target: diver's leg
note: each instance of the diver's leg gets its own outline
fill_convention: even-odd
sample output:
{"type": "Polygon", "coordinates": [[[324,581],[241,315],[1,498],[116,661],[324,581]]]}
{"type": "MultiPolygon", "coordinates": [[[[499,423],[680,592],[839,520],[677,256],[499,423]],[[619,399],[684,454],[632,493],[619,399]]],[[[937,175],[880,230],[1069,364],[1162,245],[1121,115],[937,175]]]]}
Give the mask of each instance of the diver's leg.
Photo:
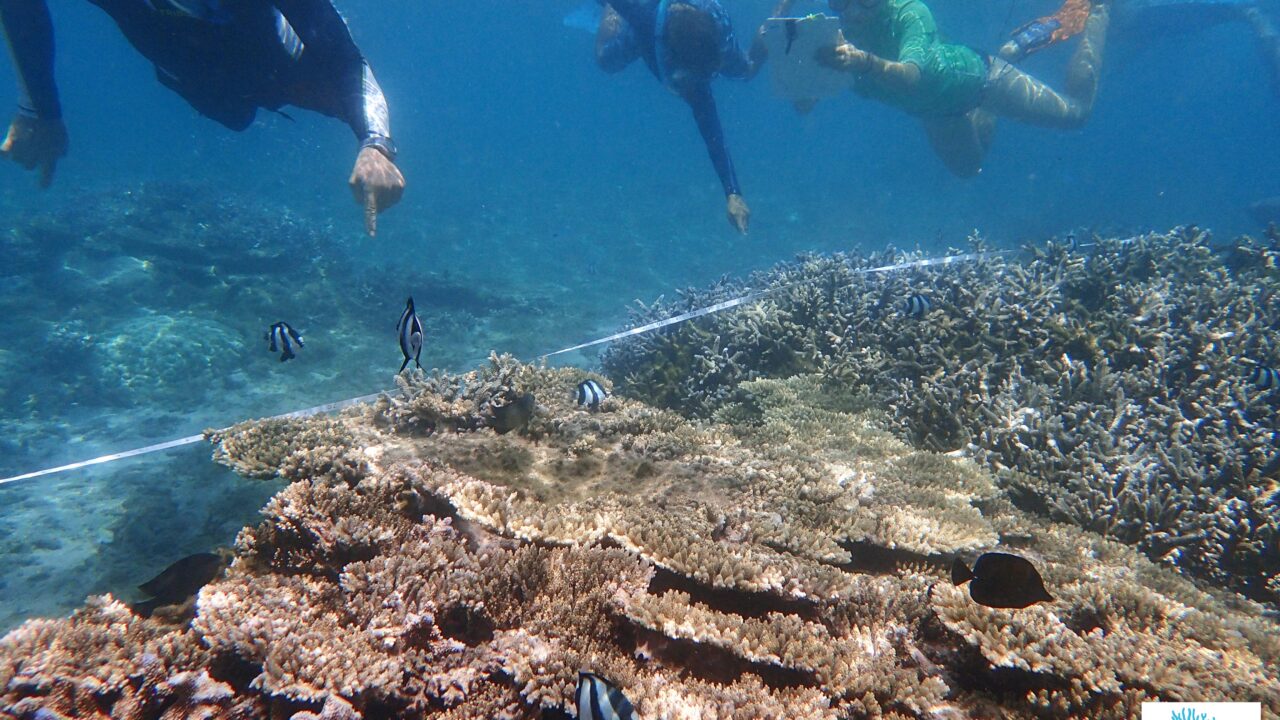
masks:
{"type": "Polygon", "coordinates": [[[1041,81],[998,58],[992,58],[983,103],[984,108],[999,115],[1035,125],[1063,129],[1072,129],[1082,126],[1091,114],[1096,94],[1109,17],[1107,4],[1094,5],[1087,22],[1080,43],[1068,66],[1065,96],[1058,93],[1041,81]]]}
{"type": "Polygon", "coordinates": [[[1059,94],[1042,82],[1001,59],[992,58],[982,106],[986,110],[997,115],[1036,125],[1060,128],[1072,128],[1080,126],[1086,118],[1083,108],[1059,94]]]}
{"type": "Polygon", "coordinates": [[[924,118],[922,122],[931,146],[947,168],[955,175],[963,178],[974,177],[981,171],[986,152],[990,143],[994,118],[980,109],[962,116],[941,118],[924,118]]]}
{"type": "Polygon", "coordinates": [[[640,52],[631,27],[611,5],[606,5],[597,31],[595,51],[598,66],[606,72],[615,73],[622,70],[639,56],[640,52]]]}
{"type": "Polygon", "coordinates": [[[1104,55],[1107,31],[1109,26],[1109,4],[1095,2],[1086,21],[1085,27],[1080,37],[1080,42],[1068,65],[1065,86],[1066,93],[1083,107],[1086,118],[1091,112],[1097,92],[1098,82],[1104,55]]]}

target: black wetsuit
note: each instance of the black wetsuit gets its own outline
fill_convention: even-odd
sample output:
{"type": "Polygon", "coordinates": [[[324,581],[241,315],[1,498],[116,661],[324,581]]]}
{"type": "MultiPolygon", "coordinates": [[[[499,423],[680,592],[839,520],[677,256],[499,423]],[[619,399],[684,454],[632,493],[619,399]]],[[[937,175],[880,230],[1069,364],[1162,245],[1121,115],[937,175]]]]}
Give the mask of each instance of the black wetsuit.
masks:
{"type": "MultiPolygon", "coordinates": [[[[638,57],[642,58],[656,77],[690,105],[711,159],[727,196],[741,194],[733,164],[726,143],[711,88],[712,77],[689,72],[673,59],[657,31],[665,5],[661,0],[610,0],[606,4],[612,7],[625,22],[625,26],[602,50],[600,62],[608,71],[617,71],[638,57]]],[[[712,15],[716,22],[720,60],[718,75],[734,78],[745,78],[750,75],[751,63],[737,44],[729,19],[717,0],[679,0],[712,15]]]]}
{"type": "MultiPolygon", "coordinates": [[[[341,119],[351,127],[363,146],[379,146],[394,158],[386,102],[369,66],[352,39],[346,25],[329,0],[89,0],[109,14],[133,46],[154,64],[159,81],[185,98],[199,112],[236,131],[250,126],[259,107],[275,110],[290,104],[341,119]]],[[[21,91],[19,111],[45,119],[62,117],[53,72],[54,49],[53,30],[45,0],[0,0],[0,16],[13,56],[21,91]]]]}

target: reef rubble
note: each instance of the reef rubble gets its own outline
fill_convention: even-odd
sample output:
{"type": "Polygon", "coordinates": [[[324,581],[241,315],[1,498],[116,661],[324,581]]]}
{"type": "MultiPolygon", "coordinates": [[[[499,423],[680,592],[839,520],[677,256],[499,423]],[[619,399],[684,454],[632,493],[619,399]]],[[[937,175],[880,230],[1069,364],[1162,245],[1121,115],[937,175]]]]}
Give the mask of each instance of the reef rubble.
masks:
{"type": "Polygon", "coordinates": [[[1261,607],[1230,592],[1208,592],[1122,543],[1018,509],[979,462],[912,448],[893,435],[884,417],[816,375],[746,381],[729,423],[696,421],[615,395],[594,412],[571,401],[586,372],[528,366],[495,355],[487,366],[463,375],[402,374],[399,392],[337,417],[249,422],[212,434],[220,461],[250,476],[291,480],[264,509],[262,522],[241,532],[229,571],[200,591],[190,624],[138,618],[113,596],[96,596],[69,619],[30,621],[0,640],[0,712],[14,717],[527,719],[569,717],[577,671],[592,670],[621,686],[643,718],[894,718],[1129,718],[1146,699],[1255,699],[1280,712],[1280,641],[1261,607]],[[947,564],[994,548],[1009,548],[1035,562],[1057,600],[1016,611],[980,607],[944,578],[947,564]],[[531,398],[533,410],[513,426],[506,410],[531,398]]]}

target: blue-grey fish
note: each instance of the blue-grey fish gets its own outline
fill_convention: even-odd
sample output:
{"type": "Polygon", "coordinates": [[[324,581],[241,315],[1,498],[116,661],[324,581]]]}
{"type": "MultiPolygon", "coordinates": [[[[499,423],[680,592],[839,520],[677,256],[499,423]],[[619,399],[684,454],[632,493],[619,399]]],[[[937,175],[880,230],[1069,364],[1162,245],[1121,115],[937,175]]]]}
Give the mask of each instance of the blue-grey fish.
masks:
{"type": "Polygon", "coordinates": [[[1268,366],[1257,365],[1250,373],[1249,380],[1254,386],[1260,390],[1270,390],[1280,387],[1280,371],[1268,366]]]}
{"type": "Polygon", "coordinates": [[[1257,223],[1264,226],[1274,223],[1280,224],[1280,196],[1276,196],[1254,202],[1249,207],[1249,211],[1257,223]]]}
{"type": "Polygon", "coordinates": [[[503,405],[492,405],[493,420],[492,426],[497,434],[505,434],[514,430],[523,430],[534,416],[536,409],[536,399],[532,393],[525,393],[513,398],[509,398],[503,405]]]}
{"type": "Polygon", "coordinates": [[[196,594],[205,585],[219,575],[226,566],[226,561],[222,556],[212,553],[198,553],[184,557],[173,563],[152,579],[137,587],[153,599],[132,604],[132,608],[136,614],[148,618],[157,607],[181,604],[196,594]]]}
{"type": "Polygon", "coordinates": [[[282,351],[280,359],[282,363],[297,356],[293,351],[292,344],[296,343],[299,348],[305,347],[302,336],[298,333],[287,323],[282,321],[271,325],[264,337],[269,343],[269,352],[282,351]]]}
{"type": "Polygon", "coordinates": [[[918,317],[924,315],[931,307],[931,303],[928,298],[920,294],[912,294],[904,303],[906,314],[913,317],[918,317]]]}
{"type": "Polygon", "coordinates": [[[592,673],[580,671],[576,694],[578,720],[635,720],[637,716],[632,705],[615,685],[592,673]]]}
{"type": "Polygon", "coordinates": [[[414,361],[416,367],[421,369],[419,359],[424,337],[423,328],[416,314],[413,298],[409,296],[404,310],[398,322],[397,327],[400,348],[404,356],[404,360],[398,372],[403,372],[410,360],[414,361]]]}
{"type": "Polygon", "coordinates": [[[1036,603],[1054,599],[1048,592],[1039,573],[1031,562],[1020,556],[997,552],[987,552],[978,558],[971,571],[959,557],[954,559],[951,569],[951,579],[955,586],[970,581],[970,596],[976,602],[987,607],[1013,609],[1024,608],[1036,603]]]}
{"type": "Polygon", "coordinates": [[[599,409],[600,404],[609,396],[604,387],[597,381],[593,379],[589,379],[581,382],[577,385],[575,396],[575,400],[578,405],[588,407],[593,410],[599,409]]]}

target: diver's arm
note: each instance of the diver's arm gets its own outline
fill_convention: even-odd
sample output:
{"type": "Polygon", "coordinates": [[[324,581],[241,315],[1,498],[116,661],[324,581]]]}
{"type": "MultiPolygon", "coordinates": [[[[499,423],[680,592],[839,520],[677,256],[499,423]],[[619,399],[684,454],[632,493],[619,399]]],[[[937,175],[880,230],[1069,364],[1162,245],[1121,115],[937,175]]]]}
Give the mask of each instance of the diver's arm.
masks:
{"type": "Polygon", "coordinates": [[[860,76],[869,75],[876,75],[884,85],[898,91],[912,91],[919,82],[921,75],[919,66],[914,63],[889,61],[858,48],[847,42],[841,45],[823,49],[818,51],[818,61],[822,64],[841,71],[860,76]]]}
{"type": "Polygon", "coordinates": [[[749,226],[750,210],[741,195],[732,161],[725,140],[709,82],[700,82],[682,90],[680,94],[690,105],[712,162],[721,181],[726,198],[726,214],[729,222],[739,233],[746,234],[749,226]]]}
{"type": "Polygon", "coordinates": [[[847,41],[835,47],[820,52],[819,61],[837,69],[857,75],[874,75],[881,86],[896,92],[912,92],[921,80],[921,68],[929,61],[936,38],[936,26],[931,13],[923,3],[911,3],[895,14],[892,19],[894,36],[898,38],[897,61],[888,60],[858,48],[847,41]]]}
{"type": "Polygon", "coordinates": [[[618,73],[641,55],[632,26],[610,5],[606,3],[596,35],[595,52],[597,65],[607,73],[618,73]]]}
{"type": "Polygon", "coordinates": [[[274,4],[299,34],[306,46],[299,62],[305,66],[304,73],[318,79],[325,87],[332,88],[333,97],[327,99],[324,111],[337,116],[348,124],[360,141],[360,150],[348,182],[356,202],[363,205],[366,231],[371,236],[376,234],[377,214],[401,200],[406,181],[395,164],[396,150],[390,134],[387,102],[371,69],[353,40],[345,22],[329,0],[273,0],[274,4]]]}
{"type": "Polygon", "coordinates": [[[681,92],[682,97],[689,103],[711,160],[720,179],[726,196],[741,195],[732,160],[727,147],[714,98],[709,83],[700,81],[692,87],[681,92]]]}
{"type": "Polygon", "coordinates": [[[730,42],[723,58],[719,74],[729,78],[748,80],[752,79],[758,72],[762,64],[756,62],[739,48],[735,40],[730,42]]]}
{"type": "Polygon", "coordinates": [[[67,154],[68,138],[61,116],[61,109],[54,77],[54,42],[52,24],[45,0],[0,0],[0,19],[9,45],[18,79],[20,96],[18,109],[0,146],[0,155],[17,163],[26,169],[39,171],[39,185],[44,189],[51,185],[57,162],[67,154]]]}
{"type": "Polygon", "coordinates": [[[46,120],[57,120],[61,118],[61,108],[54,78],[54,40],[52,23],[45,0],[0,0],[0,18],[11,53],[19,84],[19,111],[24,114],[46,120]]]}
{"type": "Polygon", "coordinates": [[[390,131],[388,104],[371,68],[356,45],[345,22],[329,0],[275,0],[275,4],[304,40],[305,48],[301,60],[307,67],[307,72],[322,76],[324,83],[333,88],[333,112],[348,125],[359,140],[361,148],[376,147],[394,162],[396,152],[390,131]]]}
{"type": "MultiPolygon", "coordinates": [[[[755,34],[747,56],[748,63],[746,72],[739,77],[749,80],[755,77],[768,59],[768,49],[764,39],[767,28],[767,18],[758,28],[755,34]]],[[[781,0],[769,16],[774,18],[787,16],[795,0],[781,0]]]]}

